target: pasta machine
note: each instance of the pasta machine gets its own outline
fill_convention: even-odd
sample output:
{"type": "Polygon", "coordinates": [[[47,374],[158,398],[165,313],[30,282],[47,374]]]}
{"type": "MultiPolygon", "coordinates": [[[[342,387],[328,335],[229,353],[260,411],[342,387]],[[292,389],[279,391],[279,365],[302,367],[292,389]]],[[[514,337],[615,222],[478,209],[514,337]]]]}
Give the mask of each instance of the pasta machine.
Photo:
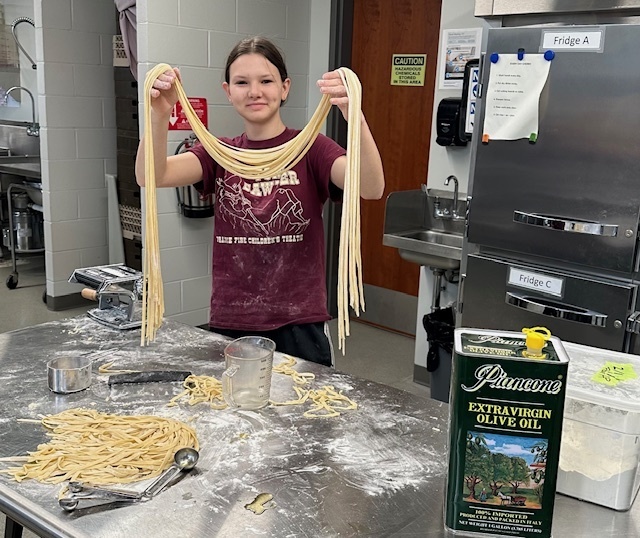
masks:
{"type": "Polygon", "coordinates": [[[112,264],[76,269],[72,274],[68,281],[79,283],[89,287],[82,290],[81,294],[84,298],[98,302],[98,307],[87,311],[88,316],[109,327],[122,330],[136,328],[141,326],[141,302],[143,279],[143,273],[122,264],[112,264]]]}

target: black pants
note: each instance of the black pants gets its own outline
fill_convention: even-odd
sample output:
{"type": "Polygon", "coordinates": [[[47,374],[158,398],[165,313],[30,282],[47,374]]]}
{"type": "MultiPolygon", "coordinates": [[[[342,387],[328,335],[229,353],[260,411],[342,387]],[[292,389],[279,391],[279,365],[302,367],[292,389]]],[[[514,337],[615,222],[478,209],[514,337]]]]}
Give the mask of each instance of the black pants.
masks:
{"type": "Polygon", "coordinates": [[[260,336],[268,338],[274,341],[276,345],[276,351],[328,366],[333,366],[333,354],[332,345],[325,330],[325,322],[307,324],[289,325],[268,331],[247,331],[210,327],[211,331],[233,338],[239,338],[245,336],[260,336]]]}

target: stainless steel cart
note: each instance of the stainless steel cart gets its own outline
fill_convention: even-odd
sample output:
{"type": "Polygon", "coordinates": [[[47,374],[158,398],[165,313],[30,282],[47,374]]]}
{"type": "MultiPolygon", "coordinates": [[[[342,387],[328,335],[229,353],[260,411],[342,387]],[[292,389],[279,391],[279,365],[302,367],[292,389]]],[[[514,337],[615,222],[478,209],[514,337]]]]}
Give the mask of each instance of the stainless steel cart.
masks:
{"type": "Polygon", "coordinates": [[[22,192],[29,194],[38,190],[38,186],[26,182],[22,184],[14,183],[10,184],[7,190],[8,222],[8,246],[10,250],[12,261],[12,271],[6,280],[6,286],[10,289],[15,289],[18,284],[17,260],[19,255],[31,255],[44,253],[44,234],[42,230],[42,216],[43,209],[41,204],[37,204],[32,201],[27,203],[25,211],[15,211],[12,195],[14,191],[22,192]]]}

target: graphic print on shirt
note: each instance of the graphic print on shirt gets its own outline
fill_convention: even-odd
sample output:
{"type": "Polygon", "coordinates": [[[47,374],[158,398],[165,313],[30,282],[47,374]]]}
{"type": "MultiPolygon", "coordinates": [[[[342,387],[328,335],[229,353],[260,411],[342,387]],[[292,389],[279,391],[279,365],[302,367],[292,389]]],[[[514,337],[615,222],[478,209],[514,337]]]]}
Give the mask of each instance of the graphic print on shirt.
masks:
{"type": "Polygon", "coordinates": [[[278,177],[265,180],[249,181],[232,174],[217,179],[216,200],[219,218],[230,224],[236,232],[233,237],[216,236],[216,241],[223,243],[237,243],[268,244],[284,242],[298,242],[303,240],[303,234],[311,221],[304,218],[302,204],[289,185],[299,185],[299,180],[295,171],[288,171],[278,177]]]}

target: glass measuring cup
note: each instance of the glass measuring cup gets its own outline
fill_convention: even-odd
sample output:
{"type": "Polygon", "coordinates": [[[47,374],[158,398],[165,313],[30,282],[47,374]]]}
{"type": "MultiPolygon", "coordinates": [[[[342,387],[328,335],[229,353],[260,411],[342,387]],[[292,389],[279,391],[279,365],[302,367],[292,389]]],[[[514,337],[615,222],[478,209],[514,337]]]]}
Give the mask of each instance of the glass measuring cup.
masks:
{"type": "Polygon", "coordinates": [[[224,399],[230,407],[244,409],[260,409],[268,404],[270,396],[273,356],[276,346],[274,342],[267,338],[255,336],[246,336],[237,339],[228,344],[224,351],[226,368],[222,375],[222,390],[224,399]]]}

